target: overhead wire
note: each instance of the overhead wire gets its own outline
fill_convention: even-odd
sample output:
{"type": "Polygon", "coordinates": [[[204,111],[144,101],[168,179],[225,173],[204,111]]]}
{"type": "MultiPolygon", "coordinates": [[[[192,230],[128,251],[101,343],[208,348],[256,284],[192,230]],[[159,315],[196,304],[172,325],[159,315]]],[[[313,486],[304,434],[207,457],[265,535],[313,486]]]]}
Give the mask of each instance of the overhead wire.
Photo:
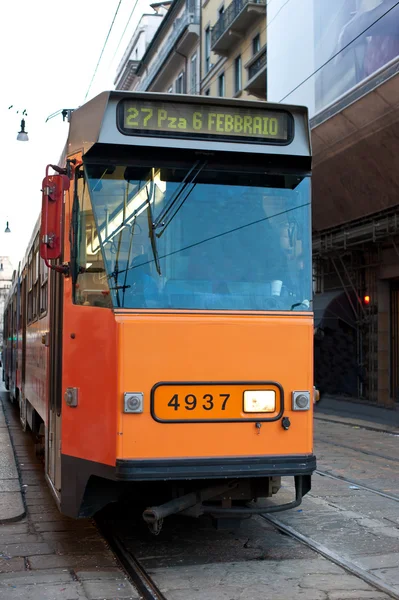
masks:
{"type": "MultiPolygon", "coordinates": [[[[282,102],[295,91],[301,87],[305,83],[326,66],[330,62],[349,47],[350,45],[365,33],[395,8],[399,5],[399,0],[390,8],[354,38],[325,62],[282,98],[278,102],[282,102]]],[[[261,33],[265,32],[283,9],[291,0],[286,0],[286,2],[281,6],[279,10],[270,22],[259,32],[261,33]]],[[[220,74],[218,69],[206,85],[207,88],[214,83],[220,74]]],[[[234,67],[234,63],[233,63],[223,71],[225,73],[234,67]]],[[[252,41],[240,52],[243,53],[252,45],[252,41]]],[[[192,89],[190,91],[191,94],[192,89]]]]}
{"type": "Polygon", "coordinates": [[[84,100],[85,102],[87,98],[93,83],[103,56],[106,47],[112,30],[122,2],[122,0],[119,0],[118,4],[111,23],[109,30],[102,48],[98,61],[96,66],[91,80],[85,96],[84,100]]]}
{"type": "Polygon", "coordinates": [[[283,97],[279,102],[281,102],[289,96],[300,87],[310,79],[322,69],[329,63],[333,60],[342,52],[348,48],[351,44],[362,36],[371,28],[388,14],[395,8],[399,5],[397,1],[394,5],[374,21],[337,52],[331,56],[328,60],[319,67],[299,84],[283,97]]]}
{"type": "Polygon", "coordinates": [[[125,34],[132,18],[138,3],[138,0],[136,0],[130,14],[129,18],[123,31],[120,37],[119,42],[112,58],[111,63],[113,63],[124,37],[125,34]]]}

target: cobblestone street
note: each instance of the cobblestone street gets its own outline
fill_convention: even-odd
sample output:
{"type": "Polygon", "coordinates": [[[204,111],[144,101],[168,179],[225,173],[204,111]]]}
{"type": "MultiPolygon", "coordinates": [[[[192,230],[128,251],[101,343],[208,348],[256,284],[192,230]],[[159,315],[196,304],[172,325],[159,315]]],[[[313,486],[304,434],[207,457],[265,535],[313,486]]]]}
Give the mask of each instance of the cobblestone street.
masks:
{"type": "MultiPolygon", "coordinates": [[[[292,537],[279,533],[274,523],[259,517],[247,521],[235,532],[214,530],[205,518],[195,521],[176,518],[168,518],[160,536],[156,537],[137,527],[119,509],[115,525],[122,528],[125,543],[147,570],[168,600],[256,600],[285,600],[302,597],[307,600],[381,599],[399,596],[399,519],[398,515],[399,485],[397,470],[399,451],[396,435],[363,429],[358,426],[318,419],[316,414],[315,432],[318,473],[314,476],[312,489],[299,508],[278,514],[277,523],[285,524],[339,556],[376,582],[377,588],[334,563],[292,537]],[[389,594],[381,590],[387,585],[389,594]]],[[[22,433],[14,408],[2,395],[21,475],[26,515],[21,521],[0,525],[0,599],[53,600],[93,600],[139,598],[138,594],[121,569],[91,520],[74,521],[60,515],[44,480],[42,464],[35,458],[31,435],[22,433]]],[[[291,499],[291,483],[286,480],[278,501],[291,499]]]]}

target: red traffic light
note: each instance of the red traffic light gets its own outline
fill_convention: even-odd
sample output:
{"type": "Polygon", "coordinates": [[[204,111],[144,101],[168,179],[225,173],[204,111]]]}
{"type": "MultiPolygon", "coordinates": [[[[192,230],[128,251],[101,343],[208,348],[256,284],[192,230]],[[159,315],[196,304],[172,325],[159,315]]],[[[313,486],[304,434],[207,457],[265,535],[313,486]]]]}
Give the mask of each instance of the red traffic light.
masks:
{"type": "Polygon", "coordinates": [[[363,298],[363,302],[365,305],[369,305],[371,300],[369,295],[365,295],[363,298]]]}

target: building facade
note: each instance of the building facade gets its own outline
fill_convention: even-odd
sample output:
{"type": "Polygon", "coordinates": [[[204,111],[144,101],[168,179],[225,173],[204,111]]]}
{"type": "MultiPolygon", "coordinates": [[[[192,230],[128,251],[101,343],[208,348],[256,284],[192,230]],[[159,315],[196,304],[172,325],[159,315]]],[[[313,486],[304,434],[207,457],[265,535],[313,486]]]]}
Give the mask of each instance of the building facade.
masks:
{"type": "Polygon", "coordinates": [[[137,68],[170,6],[171,2],[153,4],[154,13],[150,14],[143,14],[135,31],[126,49],[118,67],[114,83],[115,89],[126,90],[132,89],[137,79],[136,72],[137,68]]]}
{"type": "Polygon", "coordinates": [[[11,262],[7,256],[0,256],[0,350],[3,345],[3,327],[4,307],[6,298],[11,287],[12,280],[13,274],[13,268],[11,262]]]}
{"type": "Polygon", "coordinates": [[[315,369],[317,383],[328,392],[360,397],[384,405],[392,405],[399,400],[399,158],[397,150],[399,138],[399,4],[393,0],[305,0],[268,0],[268,64],[267,79],[268,99],[272,101],[305,104],[310,109],[313,150],[313,246],[315,261],[315,369]]]}
{"type": "Polygon", "coordinates": [[[219,96],[266,99],[266,0],[224,0],[203,0],[201,11],[201,94],[219,96]]]}
{"type": "Polygon", "coordinates": [[[169,93],[183,93],[198,94],[200,89],[199,39],[200,33],[200,9],[199,0],[175,0],[169,4],[167,12],[152,38],[140,60],[135,67],[135,76],[125,88],[116,88],[137,91],[149,91],[169,93]]]}

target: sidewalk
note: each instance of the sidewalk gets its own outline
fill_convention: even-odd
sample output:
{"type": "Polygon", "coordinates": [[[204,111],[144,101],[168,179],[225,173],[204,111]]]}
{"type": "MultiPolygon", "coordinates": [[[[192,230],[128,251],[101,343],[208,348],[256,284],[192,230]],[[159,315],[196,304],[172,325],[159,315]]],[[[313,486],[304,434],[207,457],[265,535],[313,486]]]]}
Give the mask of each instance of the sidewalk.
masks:
{"type": "Polygon", "coordinates": [[[322,399],[316,406],[314,412],[316,420],[329,420],[329,421],[373,429],[377,431],[385,431],[390,433],[399,434],[399,406],[392,409],[377,406],[361,402],[360,400],[350,400],[340,397],[336,397],[325,395],[322,399]]]}
{"type": "Polygon", "coordinates": [[[138,599],[138,594],[119,567],[104,540],[90,519],[72,520],[60,514],[45,481],[43,464],[36,458],[32,436],[29,432],[23,433],[19,423],[17,406],[10,404],[4,386],[0,382],[0,517],[4,524],[0,524],[0,600],[117,600],[138,599]],[[19,518],[18,522],[5,522],[6,518],[19,518]]]}
{"type": "Polygon", "coordinates": [[[0,524],[17,521],[25,516],[25,508],[23,500],[20,481],[9,431],[6,421],[4,411],[0,402],[0,524]]]}

